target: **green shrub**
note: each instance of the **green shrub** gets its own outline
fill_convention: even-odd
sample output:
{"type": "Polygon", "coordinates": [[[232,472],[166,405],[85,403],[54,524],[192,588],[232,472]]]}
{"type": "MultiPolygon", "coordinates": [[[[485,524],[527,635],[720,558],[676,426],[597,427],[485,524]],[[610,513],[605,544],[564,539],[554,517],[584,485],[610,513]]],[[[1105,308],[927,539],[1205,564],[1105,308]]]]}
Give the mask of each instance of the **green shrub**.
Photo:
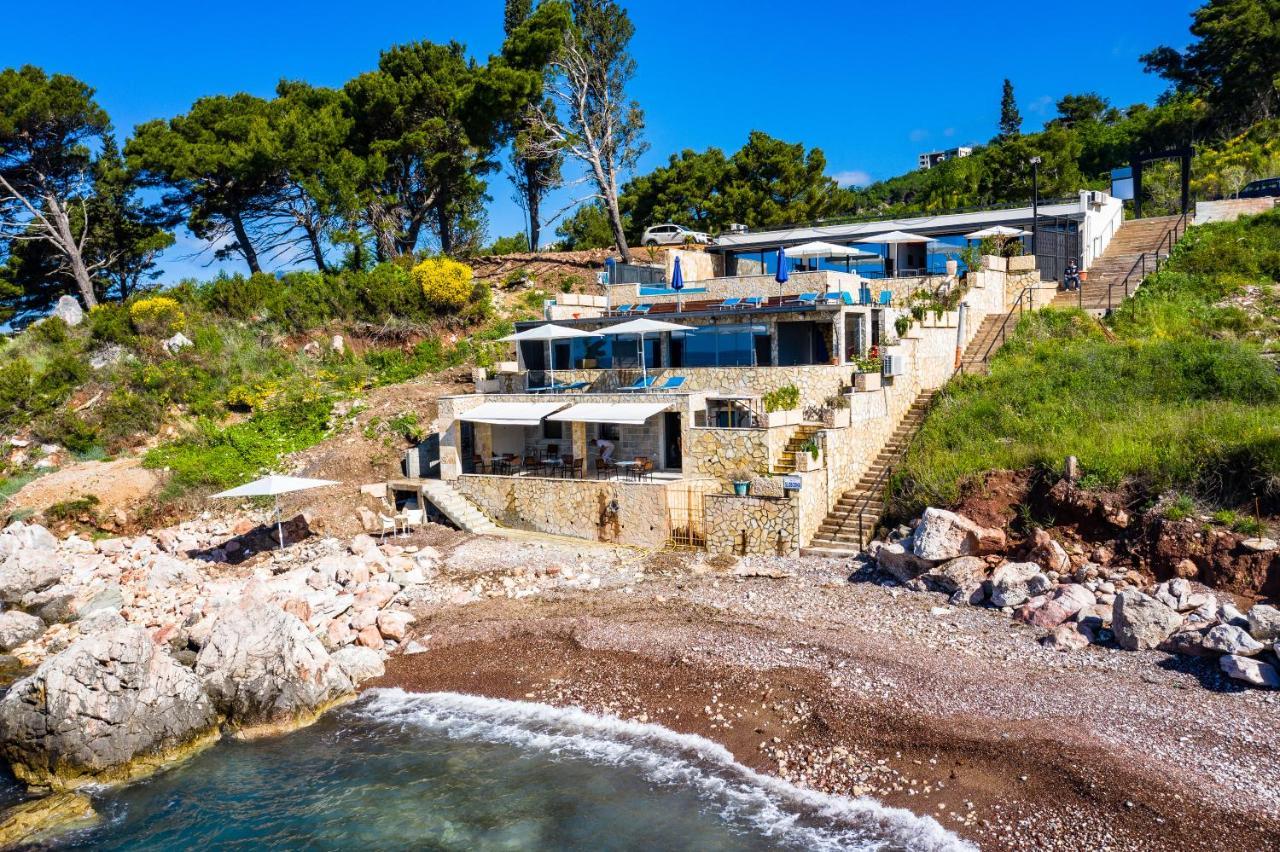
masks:
{"type": "Polygon", "coordinates": [[[91,338],[99,342],[128,345],[136,339],[128,310],[123,305],[112,303],[105,303],[94,307],[89,311],[86,324],[91,338]]]}
{"type": "Polygon", "coordinates": [[[767,413],[795,410],[799,405],[800,399],[800,393],[797,387],[793,385],[787,385],[764,394],[763,399],[764,408],[767,413]]]}
{"type": "Polygon", "coordinates": [[[70,336],[70,328],[62,318],[57,316],[51,316],[32,325],[30,331],[33,339],[41,343],[57,346],[66,343],[70,336]]]}
{"type": "Polygon", "coordinates": [[[166,337],[186,327],[186,317],[177,300],[167,296],[153,296],[133,301],[129,307],[129,315],[135,330],[144,335],[159,337],[166,337]]]}
{"type": "Polygon", "coordinates": [[[75,520],[93,512],[100,503],[100,499],[92,494],[52,504],[42,512],[45,518],[54,522],[75,520]]]}
{"type": "Polygon", "coordinates": [[[460,310],[474,298],[473,275],[472,270],[464,264],[443,257],[426,259],[412,268],[413,279],[421,288],[427,302],[441,312],[452,312],[460,310]]]}
{"type": "Polygon", "coordinates": [[[30,364],[25,358],[17,357],[0,366],[0,424],[13,425],[25,421],[32,407],[35,396],[34,378],[30,364]]]}
{"type": "Polygon", "coordinates": [[[1172,521],[1184,520],[1192,516],[1196,510],[1195,502],[1189,495],[1179,494],[1165,506],[1163,513],[1165,518],[1172,521]]]}
{"type": "Polygon", "coordinates": [[[247,278],[240,275],[221,275],[203,288],[204,302],[208,309],[237,319],[248,320],[261,314],[272,297],[280,287],[274,276],[266,273],[256,273],[247,278]]]}
{"type": "Polygon", "coordinates": [[[98,429],[79,414],[64,408],[60,408],[40,416],[32,422],[32,432],[40,441],[62,445],[74,453],[84,453],[96,446],[99,438],[98,429]]]}
{"type": "Polygon", "coordinates": [[[138,394],[121,386],[113,391],[101,405],[97,413],[101,439],[109,452],[118,453],[132,445],[139,436],[149,436],[155,434],[162,424],[164,408],[155,398],[138,394]]]}

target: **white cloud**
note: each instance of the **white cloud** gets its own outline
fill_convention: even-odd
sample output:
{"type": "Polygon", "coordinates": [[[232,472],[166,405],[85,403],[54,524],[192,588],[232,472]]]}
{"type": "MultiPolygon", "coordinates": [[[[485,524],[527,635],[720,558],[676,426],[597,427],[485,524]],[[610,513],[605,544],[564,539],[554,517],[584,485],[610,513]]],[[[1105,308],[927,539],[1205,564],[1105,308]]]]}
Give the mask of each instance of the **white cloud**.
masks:
{"type": "Polygon", "coordinates": [[[867,171],[856,169],[837,172],[831,176],[841,187],[854,187],[865,186],[874,181],[872,177],[867,171]]]}
{"type": "Polygon", "coordinates": [[[1027,108],[1029,112],[1040,115],[1045,115],[1054,104],[1055,102],[1053,98],[1047,95],[1043,95],[1030,103],[1027,108]]]}
{"type": "Polygon", "coordinates": [[[910,141],[915,142],[921,142],[928,138],[930,134],[928,130],[918,128],[912,130],[909,134],[910,141]]]}

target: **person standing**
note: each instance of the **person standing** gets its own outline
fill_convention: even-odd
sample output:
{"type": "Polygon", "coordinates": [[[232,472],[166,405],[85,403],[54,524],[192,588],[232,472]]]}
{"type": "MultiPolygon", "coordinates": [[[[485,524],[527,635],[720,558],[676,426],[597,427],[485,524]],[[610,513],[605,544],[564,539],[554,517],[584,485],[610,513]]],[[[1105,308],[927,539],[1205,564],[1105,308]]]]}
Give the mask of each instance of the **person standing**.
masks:
{"type": "Polygon", "coordinates": [[[597,447],[600,459],[605,462],[611,462],[615,451],[615,444],[610,440],[603,438],[597,438],[594,445],[597,447]]]}

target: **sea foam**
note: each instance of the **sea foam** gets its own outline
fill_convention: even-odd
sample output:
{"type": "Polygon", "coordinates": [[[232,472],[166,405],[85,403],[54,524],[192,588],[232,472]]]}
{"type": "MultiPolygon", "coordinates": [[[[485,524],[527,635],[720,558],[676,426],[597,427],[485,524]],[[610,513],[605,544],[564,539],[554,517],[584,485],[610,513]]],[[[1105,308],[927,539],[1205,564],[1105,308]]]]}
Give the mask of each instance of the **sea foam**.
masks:
{"type": "Polygon", "coordinates": [[[456,739],[502,743],[557,756],[595,761],[636,770],[654,784],[685,785],[729,822],[745,824],[783,846],[811,850],[919,850],[925,852],[977,849],[942,827],[936,820],[901,809],[887,807],[869,798],[845,798],[804,789],[741,765],[724,746],[699,736],[679,733],[661,726],[536,703],[504,700],[452,693],[412,693],[399,689],[372,689],[353,711],[383,724],[401,724],[456,739]]]}

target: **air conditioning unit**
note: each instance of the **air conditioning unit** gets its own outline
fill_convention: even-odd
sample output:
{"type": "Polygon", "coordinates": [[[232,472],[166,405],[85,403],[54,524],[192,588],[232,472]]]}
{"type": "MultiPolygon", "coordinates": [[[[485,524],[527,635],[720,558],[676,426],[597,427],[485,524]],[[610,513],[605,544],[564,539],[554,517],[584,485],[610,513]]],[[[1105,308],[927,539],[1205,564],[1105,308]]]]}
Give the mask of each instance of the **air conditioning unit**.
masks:
{"type": "Polygon", "coordinates": [[[882,358],[882,374],[889,377],[904,375],[906,371],[906,360],[904,356],[899,354],[885,354],[882,358]]]}
{"type": "Polygon", "coordinates": [[[742,234],[748,232],[748,226],[741,223],[730,223],[727,227],[727,232],[730,234],[742,234]]]}
{"type": "Polygon", "coordinates": [[[601,271],[596,273],[597,284],[601,286],[607,286],[609,283],[609,271],[601,271]]]}
{"type": "Polygon", "coordinates": [[[1106,193],[1099,191],[1088,191],[1086,199],[1086,203],[1091,206],[1098,208],[1101,208],[1105,203],[1106,197],[1106,193]]]}

